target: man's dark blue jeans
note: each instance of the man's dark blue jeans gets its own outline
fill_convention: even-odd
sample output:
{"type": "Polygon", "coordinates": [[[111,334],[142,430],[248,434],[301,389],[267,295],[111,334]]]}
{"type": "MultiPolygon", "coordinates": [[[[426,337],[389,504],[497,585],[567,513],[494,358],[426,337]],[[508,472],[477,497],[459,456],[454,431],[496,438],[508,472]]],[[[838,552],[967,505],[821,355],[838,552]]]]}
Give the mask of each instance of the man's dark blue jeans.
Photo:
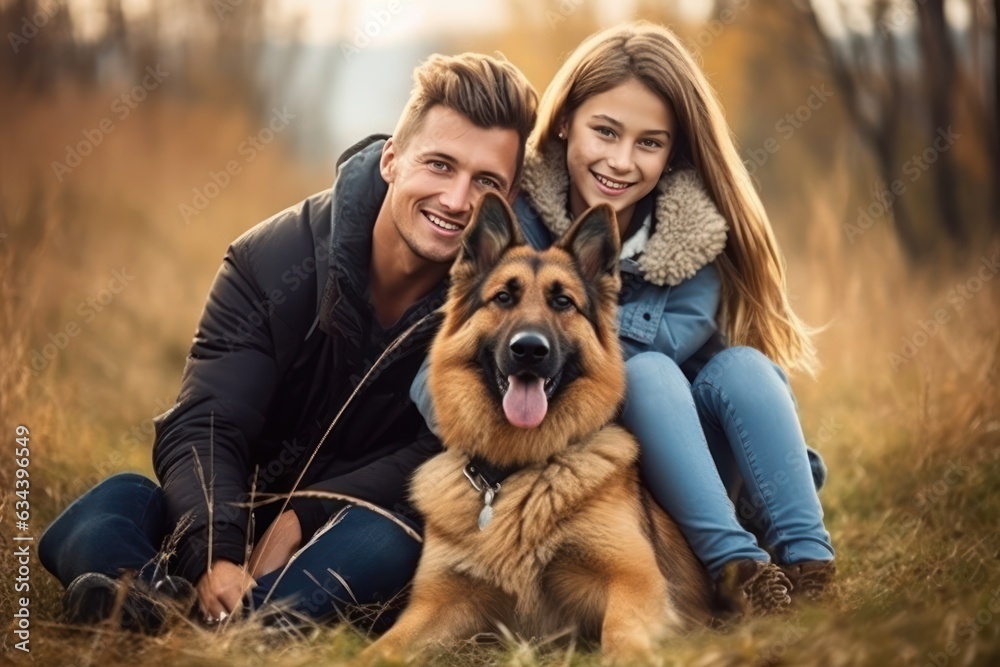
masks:
{"type": "MultiPolygon", "coordinates": [[[[290,566],[259,577],[252,594],[252,608],[265,609],[265,601],[287,611],[285,619],[307,618],[320,623],[347,617],[380,631],[386,629],[399,613],[400,594],[414,574],[422,545],[396,522],[369,509],[352,505],[343,510],[301,549],[290,566]],[[393,601],[382,613],[370,611],[393,601]]],[[[159,550],[174,527],[167,520],[163,490],[151,480],[135,473],[121,473],[106,479],[75,501],[47,528],[38,545],[41,563],[66,586],[83,573],[95,572],[118,578],[125,571],[135,571],[138,578],[150,583],[171,572],[168,559],[165,568],[159,550]]],[[[267,529],[266,513],[257,511],[258,535],[267,529]]],[[[397,514],[398,521],[416,529],[410,520],[397,514]]]]}

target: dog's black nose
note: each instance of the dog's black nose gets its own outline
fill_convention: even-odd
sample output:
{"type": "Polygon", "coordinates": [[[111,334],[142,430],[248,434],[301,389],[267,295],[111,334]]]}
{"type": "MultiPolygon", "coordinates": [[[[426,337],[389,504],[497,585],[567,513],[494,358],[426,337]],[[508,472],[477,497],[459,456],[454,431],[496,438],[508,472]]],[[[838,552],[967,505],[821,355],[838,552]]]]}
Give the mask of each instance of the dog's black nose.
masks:
{"type": "Polygon", "coordinates": [[[550,349],[549,343],[547,339],[539,333],[531,332],[521,332],[512,337],[510,344],[510,349],[515,360],[529,364],[537,363],[543,361],[549,353],[550,349]]]}

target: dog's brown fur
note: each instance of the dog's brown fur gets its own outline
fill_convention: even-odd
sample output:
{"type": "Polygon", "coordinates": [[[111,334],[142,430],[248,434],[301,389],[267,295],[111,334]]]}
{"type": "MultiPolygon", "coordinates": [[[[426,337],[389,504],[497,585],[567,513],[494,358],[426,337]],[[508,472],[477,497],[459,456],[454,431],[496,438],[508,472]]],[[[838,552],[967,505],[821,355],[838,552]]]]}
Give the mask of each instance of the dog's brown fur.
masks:
{"type": "Polygon", "coordinates": [[[362,655],[366,661],[382,658],[404,659],[409,649],[466,638],[501,625],[523,636],[542,636],[568,630],[601,640],[605,659],[614,663],[655,662],[656,643],[688,625],[708,620],[710,581],[676,526],[641,487],[636,466],[637,444],[631,435],[611,423],[624,392],[624,367],[616,331],[618,243],[613,209],[606,206],[589,210],[554,247],[539,253],[524,244],[510,208],[500,197],[487,196],[477,209],[454,268],[445,319],[430,353],[429,381],[445,452],[428,461],[415,475],[411,494],[425,519],[425,543],[408,606],[395,626],[362,655]],[[553,396],[546,417],[536,429],[515,428],[508,422],[480,362],[482,350],[498,344],[526,322],[555,333],[574,354],[580,374],[553,396]],[[476,523],[484,501],[462,473],[473,454],[496,464],[523,466],[505,480],[494,504],[495,518],[481,532],[476,523]],[[497,305],[493,295],[517,286],[517,302],[508,308],[497,305]],[[561,290],[577,307],[559,311],[552,306],[552,293],[561,290]]]}

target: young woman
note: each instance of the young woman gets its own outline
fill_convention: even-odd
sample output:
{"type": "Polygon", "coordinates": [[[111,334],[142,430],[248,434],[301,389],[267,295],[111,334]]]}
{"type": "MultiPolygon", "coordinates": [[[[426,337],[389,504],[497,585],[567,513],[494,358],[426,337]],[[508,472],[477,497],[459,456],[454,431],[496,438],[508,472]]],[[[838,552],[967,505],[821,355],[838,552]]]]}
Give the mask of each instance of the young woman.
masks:
{"type": "Polygon", "coordinates": [[[658,502],[675,518],[722,592],[741,612],[774,612],[791,603],[789,593],[818,597],[834,573],[834,553],[816,492],[826,474],[821,459],[806,447],[784,368],[813,372],[817,361],[808,331],[788,305],[782,261],[768,218],[741,162],[714,91],[674,34],[659,25],[637,22],[599,32],[582,43],[560,69],[541,100],[538,123],[530,140],[521,194],[515,208],[528,240],[536,247],[547,247],[587,208],[606,201],[615,208],[623,242],[620,336],[627,363],[628,391],[621,419],[640,441],[642,475],[658,502]],[[758,530],[760,543],[744,524],[758,530]]]}

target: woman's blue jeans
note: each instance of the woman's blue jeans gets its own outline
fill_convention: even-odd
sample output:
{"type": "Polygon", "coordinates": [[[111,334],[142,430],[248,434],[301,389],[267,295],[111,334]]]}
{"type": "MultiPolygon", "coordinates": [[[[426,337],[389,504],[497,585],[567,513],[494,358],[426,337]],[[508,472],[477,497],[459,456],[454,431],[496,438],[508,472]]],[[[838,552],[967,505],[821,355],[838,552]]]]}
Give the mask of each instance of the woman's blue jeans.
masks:
{"type": "Polygon", "coordinates": [[[783,564],[833,559],[834,552],[817,493],[825,479],[826,470],[817,453],[807,449],[785,373],[760,352],[748,347],[730,347],[716,355],[690,384],[674,361],[662,353],[644,352],[627,359],[627,394],[622,416],[623,423],[640,441],[642,478],[662,507],[674,518],[712,577],[717,577],[723,565],[735,559],[774,560],[783,564]]]}
{"type": "MultiPolygon", "coordinates": [[[[286,612],[285,618],[302,617],[321,622],[344,617],[359,618],[358,613],[391,602],[399,602],[400,594],[414,574],[422,545],[391,519],[359,506],[348,506],[336,519],[318,532],[283,574],[281,569],[259,577],[251,596],[254,608],[260,609],[265,599],[286,612]]],[[[43,565],[66,586],[82,573],[95,572],[118,578],[126,569],[137,572],[139,578],[150,582],[170,573],[169,560],[165,567],[159,552],[164,540],[174,527],[167,522],[163,490],[152,481],[138,474],[122,473],[106,479],[75,501],[47,528],[39,543],[39,556],[43,565]]],[[[369,617],[370,624],[377,630],[385,629],[394,619],[400,605],[392,604],[379,618],[369,617]]],[[[395,515],[401,522],[415,528],[407,518],[395,515]]],[[[267,527],[258,515],[261,535],[267,527]]]]}

